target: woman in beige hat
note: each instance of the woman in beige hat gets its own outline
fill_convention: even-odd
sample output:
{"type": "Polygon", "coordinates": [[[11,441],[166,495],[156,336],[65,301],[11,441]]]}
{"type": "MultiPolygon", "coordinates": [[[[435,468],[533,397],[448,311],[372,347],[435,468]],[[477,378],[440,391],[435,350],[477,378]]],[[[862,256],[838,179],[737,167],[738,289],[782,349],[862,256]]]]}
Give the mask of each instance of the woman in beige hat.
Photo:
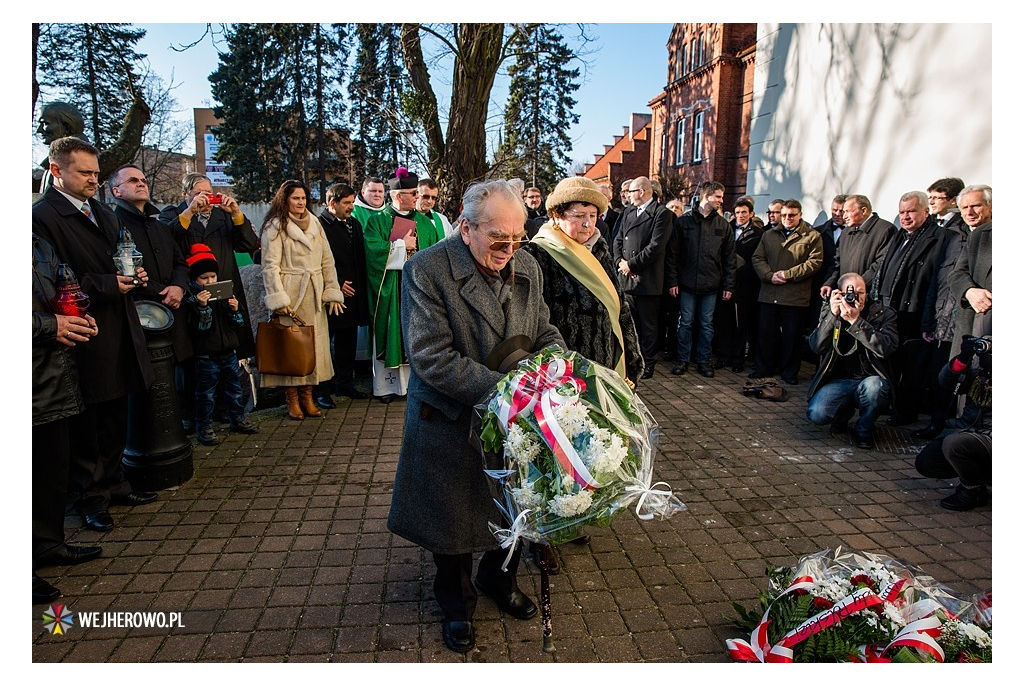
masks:
{"type": "Polygon", "coordinates": [[[617,285],[610,247],[597,229],[597,219],[607,208],[607,199],[594,182],[584,177],[571,177],[562,180],[547,198],[546,207],[549,220],[526,247],[539,263],[544,276],[544,298],[550,310],[550,321],[561,333],[568,348],[597,363],[613,369],[633,384],[643,371],[643,361],[632,317],[617,285]]]}

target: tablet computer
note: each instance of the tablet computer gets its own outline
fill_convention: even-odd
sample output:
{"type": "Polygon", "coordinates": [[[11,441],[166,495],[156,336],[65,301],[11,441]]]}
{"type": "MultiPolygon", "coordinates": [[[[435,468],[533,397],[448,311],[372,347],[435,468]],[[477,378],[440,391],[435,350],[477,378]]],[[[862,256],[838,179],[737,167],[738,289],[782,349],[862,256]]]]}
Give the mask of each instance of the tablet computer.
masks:
{"type": "Polygon", "coordinates": [[[221,300],[228,300],[232,295],[232,283],[231,279],[226,281],[221,281],[206,285],[205,289],[211,293],[210,301],[221,300]]]}

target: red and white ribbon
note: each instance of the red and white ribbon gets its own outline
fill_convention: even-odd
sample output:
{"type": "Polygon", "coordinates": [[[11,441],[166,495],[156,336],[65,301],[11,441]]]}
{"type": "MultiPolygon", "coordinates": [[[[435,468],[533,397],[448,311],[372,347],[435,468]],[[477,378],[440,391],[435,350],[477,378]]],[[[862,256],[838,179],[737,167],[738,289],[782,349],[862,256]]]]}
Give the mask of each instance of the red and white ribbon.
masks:
{"type": "Polygon", "coordinates": [[[556,359],[541,365],[537,371],[524,372],[513,378],[511,402],[506,402],[503,397],[499,401],[498,414],[503,426],[509,426],[518,415],[533,410],[541,434],[563,471],[572,477],[575,482],[583,488],[596,489],[602,486],[592,475],[555,418],[554,409],[558,405],[577,400],[578,396],[586,387],[583,381],[572,376],[572,362],[564,359],[556,359]],[[567,395],[559,393],[558,389],[568,385],[570,391],[567,395]]]}

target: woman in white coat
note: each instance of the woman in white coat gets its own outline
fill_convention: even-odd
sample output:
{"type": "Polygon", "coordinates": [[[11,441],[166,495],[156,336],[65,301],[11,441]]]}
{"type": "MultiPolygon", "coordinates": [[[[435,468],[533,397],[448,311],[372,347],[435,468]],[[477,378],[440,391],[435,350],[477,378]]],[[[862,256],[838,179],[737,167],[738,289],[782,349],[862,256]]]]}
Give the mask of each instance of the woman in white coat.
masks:
{"type": "Polygon", "coordinates": [[[333,377],[327,314],[340,314],[343,308],[344,297],[340,288],[333,256],[323,229],[316,216],[307,210],[308,188],[300,181],[290,180],[284,182],[276,192],[261,229],[262,275],[266,292],[264,300],[267,308],[283,319],[282,323],[291,324],[289,317],[294,314],[305,323],[314,326],[316,366],[310,375],[300,377],[263,374],[260,381],[264,387],[283,387],[290,419],[301,420],[304,416],[319,417],[323,415],[313,402],[313,386],[333,377]]]}

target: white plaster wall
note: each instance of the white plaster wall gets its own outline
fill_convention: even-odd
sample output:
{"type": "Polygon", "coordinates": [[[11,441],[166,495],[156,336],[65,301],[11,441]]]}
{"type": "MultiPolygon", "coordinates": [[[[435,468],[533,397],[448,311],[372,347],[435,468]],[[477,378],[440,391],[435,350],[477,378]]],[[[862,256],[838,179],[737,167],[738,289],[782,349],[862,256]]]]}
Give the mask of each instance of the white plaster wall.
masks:
{"type": "Polygon", "coordinates": [[[760,23],[758,32],[747,192],[755,198],[757,214],[764,215],[769,199],[795,197],[804,204],[804,218],[812,224],[822,219],[836,193],[860,193],[868,196],[879,215],[891,221],[896,216],[899,196],[910,190],[922,190],[943,176],[959,176],[966,183],[992,183],[992,24],[784,24],[760,23]]]}

